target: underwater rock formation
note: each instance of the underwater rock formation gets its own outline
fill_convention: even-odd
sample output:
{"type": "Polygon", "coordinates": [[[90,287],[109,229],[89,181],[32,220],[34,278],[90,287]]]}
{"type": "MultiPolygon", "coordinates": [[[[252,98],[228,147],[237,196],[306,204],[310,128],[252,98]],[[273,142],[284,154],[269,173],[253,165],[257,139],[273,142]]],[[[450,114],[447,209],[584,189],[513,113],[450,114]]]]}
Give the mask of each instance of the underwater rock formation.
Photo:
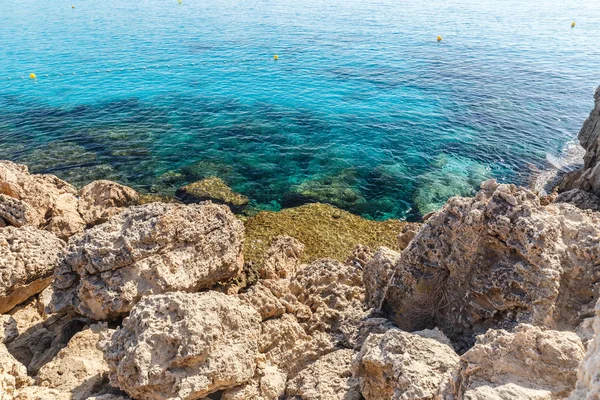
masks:
{"type": "Polygon", "coordinates": [[[218,204],[226,204],[235,213],[242,212],[249,202],[249,199],[245,196],[235,192],[218,177],[211,177],[187,185],[179,188],[176,192],[176,197],[186,204],[193,203],[197,203],[208,200],[212,201],[218,204]]]}
{"type": "Polygon", "coordinates": [[[397,237],[405,226],[410,225],[418,226],[418,223],[410,223],[397,220],[377,221],[371,221],[329,205],[315,203],[282,210],[278,212],[263,211],[245,221],[246,233],[246,240],[244,244],[244,256],[247,261],[261,262],[267,249],[275,237],[281,235],[291,236],[306,246],[301,261],[306,262],[311,262],[321,258],[333,258],[344,262],[356,246],[360,244],[373,248],[384,246],[394,250],[400,250],[397,237]]]}
{"type": "Polygon", "coordinates": [[[189,292],[211,287],[218,282],[232,277],[240,272],[243,262],[242,254],[243,226],[226,207],[209,203],[190,205],[152,203],[146,205],[133,207],[88,230],[83,234],[71,239],[62,262],[55,272],[53,312],[72,308],[83,315],[99,320],[113,319],[129,311],[142,296],[173,291],[185,291],[189,292]]]}

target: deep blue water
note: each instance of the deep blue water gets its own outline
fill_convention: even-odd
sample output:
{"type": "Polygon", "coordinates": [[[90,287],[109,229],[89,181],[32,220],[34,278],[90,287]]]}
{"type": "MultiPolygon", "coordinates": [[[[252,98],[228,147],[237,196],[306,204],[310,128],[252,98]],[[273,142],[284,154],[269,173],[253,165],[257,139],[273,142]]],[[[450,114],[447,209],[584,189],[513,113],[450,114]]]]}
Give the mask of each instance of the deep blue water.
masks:
{"type": "Polygon", "coordinates": [[[148,192],[171,193],[182,184],[215,174],[252,199],[255,207],[273,209],[319,198],[370,218],[414,217],[434,209],[450,195],[469,195],[481,180],[490,177],[525,185],[534,168],[545,168],[546,154],[557,154],[574,138],[591,108],[593,90],[600,82],[600,1],[451,0],[403,1],[321,0],[182,0],[125,1],[119,0],[1,0],[0,5],[0,157],[27,163],[33,171],[55,174],[80,186],[99,177],[116,180],[148,192]]]}

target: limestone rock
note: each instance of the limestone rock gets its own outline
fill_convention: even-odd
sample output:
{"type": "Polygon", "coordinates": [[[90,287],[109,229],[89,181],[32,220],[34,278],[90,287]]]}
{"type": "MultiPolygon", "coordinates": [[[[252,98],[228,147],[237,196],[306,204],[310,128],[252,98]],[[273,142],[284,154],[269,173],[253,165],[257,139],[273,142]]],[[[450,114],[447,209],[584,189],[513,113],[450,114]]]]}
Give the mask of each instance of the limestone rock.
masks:
{"type": "Polygon", "coordinates": [[[597,159],[600,155],[600,87],[598,87],[595,92],[594,98],[595,102],[594,108],[578,134],[578,138],[581,145],[586,151],[584,158],[584,167],[577,171],[566,174],[563,178],[559,186],[559,191],[567,191],[573,189],[579,189],[600,196],[600,164],[597,159]]]}
{"type": "Polygon", "coordinates": [[[358,268],[364,268],[369,261],[370,261],[373,256],[372,250],[367,246],[359,244],[352,250],[352,254],[345,260],[345,264],[351,265],[358,268]]]}
{"type": "Polygon", "coordinates": [[[561,193],[556,197],[555,202],[559,202],[568,203],[573,205],[581,209],[585,210],[600,211],[600,198],[594,194],[584,191],[580,189],[574,189],[561,193]]]}
{"type": "Polygon", "coordinates": [[[102,222],[119,211],[124,207],[138,203],[138,196],[133,189],[108,181],[96,181],[86,186],[79,192],[71,185],[52,175],[30,174],[26,166],[13,163],[9,161],[0,161],[0,219],[13,226],[18,227],[28,225],[39,227],[54,233],[59,237],[66,240],[71,236],[84,230],[87,225],[92,225],[102,222]]]}
{"type": "Polygon", "coordinates": [[[0,400],[12,400],[18,390],[23,387],[31,384],[32,380],[27,375],[27,371],[24,365],[18,362],[8,351],[4,344],[0,344],[0,400]]]}
{"type": "Polygon", "coordinates": [[[11,226],[18,227],[29,225],[36,227],[40,226],[44,221],[43,217],[27,203],[21,200],[16,199],[0,193],[0,218],[6,223],[11,226]]]}
{"type": "Polygon", "coordinates": [[[8,315],[0,315],[0,344],[7,343],[15,339],[18,335],[18,329],[17,324],[15,320],[12,316],[8,315]]]}
{"type": "Polygon", "coordinates": [[[333,340],[349,347],[355,346],[356,332],[360,322],[367,314],[364,304],[365,291],[362,280],[362,275],[360,269],[331,259],[323,259],[314,262],[297,272],[290,281],[289,289],[291,294],[297,302],[292,301],[287,304],[289,311],[293,312],[304,327],[307,333],[311,334],[316,331],[325,332],[331,335],[333,340]]]}
{"type": "Polygon", "coordinates": [[[572,393],[568,400],[591,400],[600,398],[600,300],[595,307],[595,311],[596,315],[593,322],[594,338],[588,345],[588,348],[582,363],[579,367],[576,388],[572,393]]]}
{"type": "Polygon", "coordinates": [[[273,400],[281,398],[285,391],[286,380],[287,376],[275,366],[265,362],[259,362],[257,368],[255,376],[245,384],[226,390],[222,395],[221,400],[246,400],[250,399],[257,400],[273,400]]]}
{"type": "Polygon", "coordinates": [[[111,383],[134,397],[148,400],[178,398],[183,399],[200,399],[214,392],[243,384],[255,375],[260,329],[260,317],[257,312],[234,297],[213,291],[202,293],[189,293],[177,292],[143,297],[123,322],[123,326],[115,332],[105,349],[105,357],[109,365],[111,383]]]}
{"type": "Polygon", "coordinates": [[[73,400],[86,400],[108,380],[108,366],[104,359],[103,354],[97,347],[101,334],[108,334],[108,328],[104,325],[97,324],[74,335],[65,347],[51,361],[40,368],[36,378],[36,385],[56,389],[63,392],[71,393],[73,400]]]}
{"type": "Polygon", "coordinates": [[[288,236],[282,235],[275,237],[266,252],[264,262],[259,271],[260,277],[264,279],[269,279],[288,278],[296,273],[304,250],[305,246],[297,240],[288,236]]]}
{"type": "Polygon", "coordinates": [[[234,192],[219,177],[210,177],[184,186],[178,189],[175,196],[185,203],[196,203],[209,200],[219,204],[224,204],[230,207],[233,212],[241,212],[249,204],[249,199],[244,195],[234,192]]]}
{"type": "Polygon", "coordinates": [[[438,395],[457,367],[459,362],[459,357],[450,346],[444,344],[437,340],[406,332],[396,329],[391,329],[383,334],[371,334],[364,343],[360,352],[357,356],[354,365],[354,376],[360,379],[361,392],[366,400],[395,399],[438,399],[438,395]]]}
{"type": "Polygon", "coordinates": [[[400,258],[400,253],[394,251],[384,247],[380,247],[369,261],[365,265],[363,272],[363,279],[365,287],[365,299],[369,307],[379,309],[383,300],[396,266],[400,258]]]}
{"type": "Polygon", "coordinates": [[[362,396],[360,393],[359,380],[352,377],[352,360],[356,354],[353,350],[345,349],[341,349],[325,355],[299,372],[295,377],[288,382],[285,395],[304,400],[361,400],[362,396]]]}
{"type": "Polygon", "coordinates": [[[76,209],[77,197],[77,190],[71,185],[52,175],[44,175],[30,174],[26,166],[13,163],[9,161],[0,161],[0,193],[27,204],[29,210],[35,210],[38,216],[30,220],[30,224],[47,224],[47,229],[64,239],[76,231],[83,229],[83,222],[76,209]]]}
{"type": "Polygon", "coordinates": [[[56,389],[49,388],[37,386],[29,386],[20,390],[14,400],[72,400],[72,397],[70,393],[62,392],[56,389]]]}
{"type": "Polygon", "coordinates": [[[259,351],[265,355],[267,361],[289,374],[294,375],[307,365],[315,361],[323,355],[336,350],[335,344],[327,333],[321,332],[315,332],[311,335],[307,334],[295,317],[289,314],[285,314],[280,318],[267,320],[261,324],[261,333],[259,341],[259,351]]]}
{"type": "MultiPolygon", "coordinates": [[[[264,320],[274,317],[278,317],[286,312],[286,307],[283,302],[279,299],[280,295],[277,292],[277,283],[269,280],[267,281],[263,280],[252,286],[246,293],[240,294],[240,298],[248,303],[256,309],[264,320]]],[[[285,290],[285,288],[280,288],[280,290],[285,290]]],[[[289,284],[286,281],[284,285],[289,284]]]]}
{"type": "Polygon", "coordinates": [[[461,357],[460,381],[454,387],[454,395],[470,399],[505,398],[509,399],[524,398],[545,398],[550,399],[565,398],[574,389],[577,378],[577,368],[584,355],[584,348],[578,336],[572,332],[547,330],[522,323],[511,332],[503,330],[490,330],[484,335],[479,336],[475,345],[461,357]],[[511,391],[518,393],[530,393],[529,397],[506,397],[511,391]]]}
{"type": "Polygon", "coordinates": [[[26,226],[21,228],[7,227],[0,230],[0,313],[4,313],[41,291],[49,285],[53,272],[59,261],[59,256],[64,248],[64,243],[52,233],[39,230],[33,227],[26,226]]]}
{"type": "Polygon", "coordinates": [[[407,247],[412,240],[416,235],[421,228],[422,224],[418,223],[407,223],[402,229],[401,233],[398,236],[398,249],[402,250],[407,247]]]}
{"type": "MultiPolygon", "coordinates": [[[[70,339],[91,322],[84,318],[74,316],[70,314],[54,314],[40,322],[35,323],[25,330],[21,330],[18,337],[6,344],[9,350],[20,362],[26,366],[29,374],[33,376],[38,372],[40,368],[52,360],[61,349],[66,346],[70,339]]],[[[25,325],[30,322],[24,321],[25,325]]]]}
{"type": "Polygon", "coordinates": [[[87,225],[95,225],[107,221],[110,217],[119,213],[126,207],[137,205],[139,201],[139,196],[135,190],[126,186],[111,181],[103,180],[91,182],[79,191],[79,198],[78,211],[87,225]]]}
{"type": "Polygon", "coordinates": [[[74,307],[79,313],[98,320],[111,319],[128,312],[142,295],[163,293],[170,291],[197,291],[234,276],[240,271],[243,261],[241,253],[243,226],[226,207],[213,204],[189,205],[152,203],[146,205],[133,207],[88,230],[83,234],[71,239],[64,259],[55,274],[53,309],[57,311],[74,307]]]}
{"type": "Polygon", "coordinates": [[[598,296],[595,286],[600,278],[600,245],[600,215],[561,203],[542,206],[538,197],[528,190],[510,185],[501,185],[492,180],[482,183],[480,192],[473,198],[453,198],[438,212],[429,219],[404,251],[394,273],[394,279],[387,292],[383,308],[401,328],[410,331],[436,326],[440,326],[459,348],[466,349],[472,345],[475,335],[491,328],[512,327],[522,322],[553,328],[574,330],[588,314],[598,296]]]}

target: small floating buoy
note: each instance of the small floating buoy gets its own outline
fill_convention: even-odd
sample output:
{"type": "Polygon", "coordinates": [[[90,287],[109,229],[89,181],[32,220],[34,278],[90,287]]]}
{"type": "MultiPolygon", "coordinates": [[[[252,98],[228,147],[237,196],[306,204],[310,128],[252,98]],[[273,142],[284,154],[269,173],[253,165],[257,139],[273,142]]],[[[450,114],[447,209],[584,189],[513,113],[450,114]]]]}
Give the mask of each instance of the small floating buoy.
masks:
{"type": "Polygon", "coordinates": [[[72,5],[72,9],[76,8],[74,7],[76,6],[72,5]]]}
{"type": "Polygon", "coordinates": [[[278,56],[276,53],[273,58],[276,62],[278,60],[278,56]]]}
{"type": "Polygon", "coordinates": [[[571,26],[573,29],[576,25],[576,23],[574,22],[572,22],[571,26]]]}
{"type": "Polygon", "coordinates": [[[442,37],[441,36],[437,36],[437,41],[440,42],[442,41],[442,37]]]}
{"type": "Polygon", "coordinates": [[[178,0],[178,4],[182,4],[182,0],[178,0]]]}
{"type": "Polygon", "coordinates": [[[34,73],[30,73],[29,77],[32,79],[37,79],[37,77],[34,73]]]}

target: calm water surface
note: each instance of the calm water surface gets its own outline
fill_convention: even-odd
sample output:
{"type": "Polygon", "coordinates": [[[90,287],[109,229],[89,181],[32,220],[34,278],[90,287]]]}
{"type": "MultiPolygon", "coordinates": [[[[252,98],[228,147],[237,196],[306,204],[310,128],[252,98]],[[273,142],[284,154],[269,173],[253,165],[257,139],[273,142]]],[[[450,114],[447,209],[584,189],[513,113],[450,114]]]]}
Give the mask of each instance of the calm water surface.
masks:
{"type": "Polygon", "coordinates": [[[116,180],[147,192],[170,194],[180,185],[215,174],[252,199],[254,207],[271,210],[312,200],[328,201],[369,218],[414,218],[435,208],[452,195],[467,195],[487,176],[524,185],[534,169],[545,167],[547,155],[557,155],[574,137],[591,108],[593,90],[600,82],[600,1],[445,0],[409,1],[315,0],[291,1],[175,0],[131,1],[113,0],[0,0],[0,157],[28,164],[33,171],[55,174],[80,186],[99,177],[116,180]]]}

